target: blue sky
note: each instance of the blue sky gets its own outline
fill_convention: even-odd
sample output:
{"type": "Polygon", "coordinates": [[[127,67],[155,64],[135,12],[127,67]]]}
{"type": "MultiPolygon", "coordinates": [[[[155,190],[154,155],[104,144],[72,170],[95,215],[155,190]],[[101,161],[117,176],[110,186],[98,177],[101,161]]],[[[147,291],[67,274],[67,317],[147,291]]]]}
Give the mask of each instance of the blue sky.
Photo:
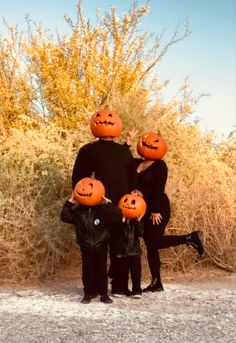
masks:
{"type": "MultiPolygon", "coordinates": [[[[189,17],[192,31],[191,35],[172,47],[159,65],[158,72],[161,80],[169,79],[171,81],[166,91],[166,97],[174,95],[179,86],[183,83],[185,78],[188,77],[195,95],[202,93],[209,93],[210,97],[204,97],[197,106],[195,114],[200,120],[200,127],[214,132],[218,135],[223,134],[227,136],[235,127],[236,121],[236,102],[235,98],[236,88],[236,0],[152,0],[150,4],[150,11],[143,21],[142,28],[155,35],[159,35],[165,29],[164,39],[168,40],[178,23],[183,26],[186,17],[189,17]]],[[[43,0],[39,1],[25,0],[0,0],[0,26],[1,34],[4,35],[3,17],[10,24],[18,24],[21,29],[25,28],[25,15],[29,14],[32,20],[41,24],[43,28],[63,32],[67,29],[63,17],[65,13],[74,18],[76,15],[76,8],[77,0],[43,0]]],[[[84,16],[93,19],[97,6],[103,12],[112,5],[116,6],[118,12],[122,13],[127,11],[132,0],[83,0],[84,16]]],[[[138,0],[139,5],[145,4],[143,0],[138,0]]]]}

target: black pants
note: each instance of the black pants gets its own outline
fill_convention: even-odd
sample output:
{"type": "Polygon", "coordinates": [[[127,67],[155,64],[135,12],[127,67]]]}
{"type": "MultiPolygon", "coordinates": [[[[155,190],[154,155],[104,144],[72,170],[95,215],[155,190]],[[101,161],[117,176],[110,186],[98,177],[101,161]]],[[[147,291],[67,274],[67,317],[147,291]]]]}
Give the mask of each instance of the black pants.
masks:
{"type": "Polygon", "coordinates": [[[160,262],[159,249],[162,249],[179,245],[186,244],[186,235],[164,235],[165,229],[167,225],[170,218],[170,214],[162,213],[162,219],[161,223],[157,225],[153,225],[150,219],[150,214],[145,217],[144,226],[145,226],[144,230],[144,234],[143,236],[146,247],[147,253],[148,263],[152,278],[160,278],[160,262]]]}
{"type": "Polygon", "coordinates": [[[117,235],[112,235],[109,244],[110,268],[109,266],[109,269],[108,276],[112,279],[111,282],[112,293],[121,292],[123,292],[127,291],[128,287],[128,280],[126,268],[121,261],[121,259],[116,256],[117,252],[116,251],[117,241],[120,237],[117,235]],[[125,268],[125,270],[122,269],[125,268]]]}
{"type": "Polygon", "coordinates": [[[123,280],[125,280],[125,284],[128,285],[129,275],[130,273],[132,284],[132,290],[134,293],[139,292],[141,292],[141,260],[140,255],[131,255],[133,256],[122,257],[118,258],[119,262],[123,275],[123,280]]]}
{"type": "Polygon", "coordinates": [[[107,272],[107,259],[108,245],[106,244],[98,249],[94,249],[87,247],[80,246],[81,251],[82,261],[82,280],[84,288],[84,293],[87,295],[92,295],[98,293],[101,295],[107,294],[108,290],[108,284],[107,286],[108,281],[107,272]]]}

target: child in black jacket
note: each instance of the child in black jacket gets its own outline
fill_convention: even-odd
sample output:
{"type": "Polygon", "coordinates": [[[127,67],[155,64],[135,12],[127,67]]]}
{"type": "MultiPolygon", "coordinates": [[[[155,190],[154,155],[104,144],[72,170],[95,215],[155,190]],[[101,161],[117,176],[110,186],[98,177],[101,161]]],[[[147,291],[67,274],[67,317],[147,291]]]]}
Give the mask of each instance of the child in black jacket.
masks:
{"type": "Polygon", "coordinates": [[[116,206],[110,203],[105,202],[95,206],[86,206],[78,204],[74,196],[74,191],[71,196],[65,203],[61,211],[61,220],[66,223],[74,224],[76,229],[77,242],[80,247],[82,259],[82,280],[84,288],[84,297],[81,302],[84,303],[90,303],[91,299],[100,294],[100,300],[105,303],[111,303],[112,301],[107,294],[108,292],[107,262],[108,244],[110,236],[109,228],[119,226],[121,222],[122,218],[121,210],[116,206]]]}
{"type": "MultiPolygon", "coordinates": [[[[126,282],[128,285],[129,272],[131,277],[132,283],[132,293],[127,295],[131,295],[135,298],[140,298],[142,293],[141,288],[141,254],[140,237],[143,232],[143,223],[141,220],[141,218],[136,220],[132,219],[131,220],[123,218],[122,229],[119,235],[116,248],[116,255],[119,260],[119,265],[122,272],[122,280],[127,280],[126,282]]],[[[113,296],[119,296],[123,294],[118,292],[113,291],[113,296]]]]}

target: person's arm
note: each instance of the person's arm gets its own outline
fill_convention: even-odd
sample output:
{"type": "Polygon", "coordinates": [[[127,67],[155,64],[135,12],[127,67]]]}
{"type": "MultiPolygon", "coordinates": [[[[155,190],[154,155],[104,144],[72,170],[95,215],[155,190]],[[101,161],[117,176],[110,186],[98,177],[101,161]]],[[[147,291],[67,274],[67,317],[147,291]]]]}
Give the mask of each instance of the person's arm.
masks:
{"type": "Polygon", "coordinates": [[[159,214],[163,200],[163,199],[165,192],[165,187],[167,179],[168,174],[168,170],[165,162],[161,160],[157,162],[159,163],[155,163],[154,168],[154,176],[155,180],[153,186],[153,190],[151,202],[150,207],[151,213],[158,214],[159,214]]]}
{"type": "Polygon", "coordinates": [[[134,138],[138,132],[139,131],[135,128],[132,129],[127,133],[126,140],[125,144],[129,147],[131,146],[134,138]]]}
{"type": "Polygon", "coordinates": [[[60,218],[63,222],[71,224],[75,224],[75,222],[73,216],[73,207],[75,206],[76,202],[74,198],[74,193],[73,191],[70,197],[64,204],[60,214],[60,218]]]}
{"type": "Polygon", "coordinates": [[[90,145],[86,145],[82,147],[81,147],[76,158],[73,169],[72,174],[72,188],[74,189],[75,186],[78,181],[85,177],[90,177],[92,174],[92,170],[91,166],[89,162],[89,151],[90,145]]]}
{"type": "Polygon", "coordinates": [[[135,227],[136,233],[138,237],[142,236],[142,235],[144,231],[144,224],[142,220],[141,219],[137,219],[139,220],[135,221],[135,227]]]}

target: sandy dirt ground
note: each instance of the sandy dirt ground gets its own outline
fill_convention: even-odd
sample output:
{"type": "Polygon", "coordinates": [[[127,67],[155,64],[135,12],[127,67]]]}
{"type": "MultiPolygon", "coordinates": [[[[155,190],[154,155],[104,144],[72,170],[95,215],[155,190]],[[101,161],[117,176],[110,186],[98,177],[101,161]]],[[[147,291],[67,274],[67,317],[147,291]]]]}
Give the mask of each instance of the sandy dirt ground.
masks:
{"type": "Polygon", "coordinates": [[[236,274],[230,274],[215,280],[206,279],[199,282],[185,278],[174,280],[166,280],[164,284],[165,292],[143,294],[141,300],[128,297],[118,298],[113,298],[113,303],[108,305],[101,303],[98,298],[93,299],[91,303],[86,305],[80,303],[83,293],[81,283],[77,280],[58,281],[40,285],[16,286],[0,286],[0,343],[124,343],[236,343],[236,274]]]}

